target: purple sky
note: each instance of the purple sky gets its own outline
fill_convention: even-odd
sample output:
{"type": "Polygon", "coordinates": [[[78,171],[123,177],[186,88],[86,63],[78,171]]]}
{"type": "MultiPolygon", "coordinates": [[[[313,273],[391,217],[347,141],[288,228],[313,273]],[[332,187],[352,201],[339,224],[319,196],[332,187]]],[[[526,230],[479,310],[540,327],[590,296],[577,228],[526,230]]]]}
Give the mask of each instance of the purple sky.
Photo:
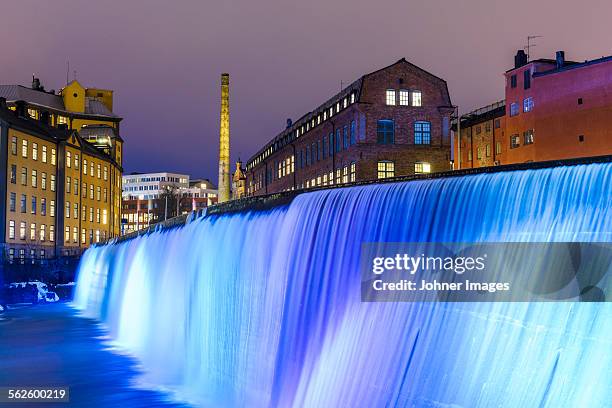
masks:
{"type": "Polygon", "coordinates": [[[284,127],[286,118],[296,119],[339,91],[341,81],[348,83],[363,74],[393,63],[402,57],[447,80],[453,103],[461,105],[462,113],[503,98],[502,72],[511,67],[514,53],[525,44],[528,33],[541,35],[531,57],[552,57],[558,48],[566,51],[566,59],[583,60],[611,54],[609,17],[612,13],[612,1],[561,2],[557,0],[532,1],[369,0],[313,0],[294,2],[289,0],[223,1],[200,0],[152,1],[19,0],[2,5],[0,83],[29,84],[34,71],[48,89],[57,89],[65,84],[67,59],[84,86],[115,89],[115,111],[123,117],[122,135],[126,142],[125,171],[174,171],[217,180],[217,169],[220,72],[230,72],[231,134],[232,161],[240,157],[245,161],[284,127]]]}

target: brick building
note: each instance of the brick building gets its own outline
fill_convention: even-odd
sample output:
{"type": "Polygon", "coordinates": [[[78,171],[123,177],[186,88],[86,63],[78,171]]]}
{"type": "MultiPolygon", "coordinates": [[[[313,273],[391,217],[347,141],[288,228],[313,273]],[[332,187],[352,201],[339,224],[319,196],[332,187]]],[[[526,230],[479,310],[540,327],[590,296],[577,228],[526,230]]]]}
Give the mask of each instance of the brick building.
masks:
{"type": "MultiPolygon", "coordinates": [[[[506,164],[605,155],[612,154],[612,56],[579,63],[565,60],[564,51],[558,51],[555,59],[540,59],[529,61],[521,49],[515,57],[514,67],[505,73],[505,90],[504,109],[487,107],[462,116],[461,129],[461,168],[489,166],[495,164],[506,164]],[[492,127],[496,132],[494,142],[482,129],[491,127],[490,120],[497,121],[499,128],[492,127]]],[[[457,146],[455,142],[455,157],[459,158],[457,146]]]]}
{"type": "Polygon", "coordinates": [[[288,120],[287,128],[266,145],[248,161],[246,167],[247,195],[258,195],[282,191],[349,182],[448,170],[450,165],[450,117],[453,111],[446,82],[432,74],[402,59],[392,65],[363,76],[312,111],[306,114],[294,123],[288,120]]]}

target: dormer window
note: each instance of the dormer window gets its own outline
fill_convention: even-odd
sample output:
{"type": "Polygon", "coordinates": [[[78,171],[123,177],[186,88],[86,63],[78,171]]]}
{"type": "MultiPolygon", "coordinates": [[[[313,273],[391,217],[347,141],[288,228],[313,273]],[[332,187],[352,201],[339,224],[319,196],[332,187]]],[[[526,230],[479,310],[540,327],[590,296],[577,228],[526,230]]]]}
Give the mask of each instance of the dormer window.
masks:
{"type": "Polygon", "coordinates": [[[412,106],[414,106],[418,107],[422,106],[422,95],[420,91],[413,91],[412,94],[412,106]]]}

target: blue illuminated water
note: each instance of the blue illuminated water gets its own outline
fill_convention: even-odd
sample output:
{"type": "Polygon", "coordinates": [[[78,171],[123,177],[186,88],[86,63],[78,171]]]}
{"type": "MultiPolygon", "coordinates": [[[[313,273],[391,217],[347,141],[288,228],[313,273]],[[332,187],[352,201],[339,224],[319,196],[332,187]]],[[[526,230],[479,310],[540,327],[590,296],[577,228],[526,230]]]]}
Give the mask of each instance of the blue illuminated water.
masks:
{"type": "Polygon", "coordinates": [[[297,196],[290,205],[267,211],[198,218],[182,228],[159,232],[118,244],[88,249],[81,261],[75,303],[88,315],[102,320],[117,343],[139,358],[148,372],[142,382],[170,388],[181,398],[203,406],[294,407],[605,407],[612,401],[612,307],[610,303],[364,303],[360,302],[359,254],[361,242],[386,241],[392,242],[557,241],[612,241],[612,164],[608,163],[365,186],[313,192],[297,196]]]}

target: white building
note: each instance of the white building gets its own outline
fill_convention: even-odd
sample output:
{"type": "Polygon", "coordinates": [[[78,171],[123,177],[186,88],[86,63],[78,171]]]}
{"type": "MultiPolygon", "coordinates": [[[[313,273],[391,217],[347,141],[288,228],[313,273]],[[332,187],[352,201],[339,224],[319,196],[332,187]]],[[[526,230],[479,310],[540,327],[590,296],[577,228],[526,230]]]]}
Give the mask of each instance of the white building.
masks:
{"type": "Polygon", "coordinates": [[[122,196],[123,200],[131,200],[135,199],[142,200],[146,200],[159,198],[162,193],[168,189],[175,190],[184,189],[188,189],[190,185],[189,175],[165,172],[149,173],[126,175],[123,176],[123,185],[122,196]]]}

